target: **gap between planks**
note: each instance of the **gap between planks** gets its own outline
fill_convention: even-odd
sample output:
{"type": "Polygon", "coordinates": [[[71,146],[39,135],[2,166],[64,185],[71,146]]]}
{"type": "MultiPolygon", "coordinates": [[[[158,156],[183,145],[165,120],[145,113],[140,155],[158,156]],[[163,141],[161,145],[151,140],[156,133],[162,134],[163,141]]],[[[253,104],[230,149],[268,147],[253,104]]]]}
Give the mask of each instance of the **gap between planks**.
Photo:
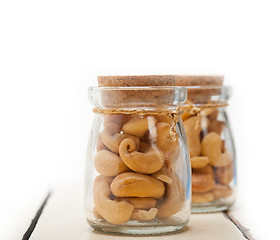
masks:
{"type": "Polygon", "coordinates": [[[22,240],[28,240],[33,232],[43,211],[51,194],[51,192],[49,192],[45,198],[43,202],[37,212],[35,216],[32,220],[30,225],[27,230],[24,234],[22,238],[22,240]]]}
{"type": "Polygon", "coordinates": [[[246,239],[251,240],[255,240],[255,238],[253,238],[251,234],[249,229],[245,227],[232,215],[230,210],[226,210],[228,211],[223,211],[223,214],[236,226],[246,239]]]}

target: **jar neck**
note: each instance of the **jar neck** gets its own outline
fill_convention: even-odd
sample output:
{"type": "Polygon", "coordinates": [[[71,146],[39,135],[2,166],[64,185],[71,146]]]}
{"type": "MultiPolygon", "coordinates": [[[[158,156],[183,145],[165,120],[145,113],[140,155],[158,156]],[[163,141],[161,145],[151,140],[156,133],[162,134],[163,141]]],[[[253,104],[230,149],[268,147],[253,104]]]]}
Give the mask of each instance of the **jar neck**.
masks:
{"type": "Polygon", "coordinates": [[[205,109],[214,109],[221,108],[229,106],[228,105],[227,101],[215,101],[204,103],[194,103],[189,100],[188,99],[182,107],[182,110],[191,114],[195,114],[199,113],[205,109]]]}
{"type": "Polygon", "coordinates": [[[174,142],[177,140],[177,135],[175,127],[180,118],[183,113],[183,110],[178,106],[175,110],[161,109],[149,110],[151,109],[135,109],[131,110],[118,108],[93,108],[93,112],[95,113],[102,114],[128,114],[135,115],[135,114],[139,115],[166,116],[171,118],[172,122],[170,128],[170,133],[171,137],[174,142]]]}

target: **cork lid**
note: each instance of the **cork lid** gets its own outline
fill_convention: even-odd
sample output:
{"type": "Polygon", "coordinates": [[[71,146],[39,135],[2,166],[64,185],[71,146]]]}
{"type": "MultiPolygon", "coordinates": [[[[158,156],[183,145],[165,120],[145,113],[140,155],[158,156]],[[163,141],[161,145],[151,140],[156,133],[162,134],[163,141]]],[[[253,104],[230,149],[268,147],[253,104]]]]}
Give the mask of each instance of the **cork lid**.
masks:
{"type": "Polygon", "coordinates": [[[170,105],[174,106],[181,101],[180,95],[184,96],[180,93],[187,92],[181,87],[176,86],[177,81],[176,80],[178,76],[174,75],[125,75],[123,76],[98,76],[98,84],[100,89],[102,89],[102,100],[103,106],[108,107],[118,107],[125,108],[134,106],[137,107],[142,107],[166,105],[170,105]]]}
{"type": "Polygon", "coordinates": [[[188,96],[188,100],[195,104],[200,104],[212,102],[217,100],[221,98],[221,96],[223,89],[223,84],[224,76],[220,75],[178,75],[177,77],[177,81],[176,85],[179,86],[184,86],[187,88],[188,96]]]}
{"type": "Polygon", "coordinates": [[[223,85],[224,76],[220,75],[178,75],[177,78],[177,86],[219,86],[223,85]]]}
{"type": "Polygon", "coordinates": [[[128,87],[147,86],[176,86],[176,76],[174,75],[138,75],[134,76],[132,75],[129,75],[125,76],[98,76],[98,86],[101,87],[128,87]]]}

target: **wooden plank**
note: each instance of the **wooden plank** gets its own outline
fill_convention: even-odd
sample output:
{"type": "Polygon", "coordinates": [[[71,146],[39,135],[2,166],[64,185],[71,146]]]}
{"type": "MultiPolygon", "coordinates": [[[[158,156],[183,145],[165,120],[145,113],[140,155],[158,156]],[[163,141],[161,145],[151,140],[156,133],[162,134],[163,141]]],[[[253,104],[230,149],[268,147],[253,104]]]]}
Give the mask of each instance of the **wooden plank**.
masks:
{"type": "MultiPolygon", "coordinates": [[[[109,235],[97,232],[87,225],[84,214],[83,203],[83,184],[72,184],[69,186],[65,186],[60,189],[57,189],[50,197],[34,231],[32,234],[30,239],[35,240],[73,240],[84,240],[94,239],[105,240],[118,239],[121,237],[114,235],[109,235]]],[[[245,238],[239,229],[222,213],[215,213],[213,214],[193,214],[187,229],[179,233],[171,235],[164,235],[159,238],[164,239],[170,239],[181,240],[185,239],[206,240],[212,239],[219,240],[229,239],[244,240],[245,238]]],[[[126,240],[131,239],[135,240],[135,237],[129,236],[123,236],[122,239],[126,240]]],[[[145,239],[158,239],[158,236],[146,236],[145,239]]]]}

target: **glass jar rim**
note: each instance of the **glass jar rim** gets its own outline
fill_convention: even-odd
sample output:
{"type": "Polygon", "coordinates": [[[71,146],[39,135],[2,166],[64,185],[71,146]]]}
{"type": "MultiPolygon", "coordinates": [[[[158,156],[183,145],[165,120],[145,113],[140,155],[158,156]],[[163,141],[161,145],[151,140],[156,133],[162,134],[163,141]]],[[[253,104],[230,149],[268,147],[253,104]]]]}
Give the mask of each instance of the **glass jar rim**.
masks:
{"type": "MultiPolygon", "coordinates": [[[[184,102],[183,98],[187,98],[187,96],[189,96],[194,92],[201,91],[201,95],[205,94],[207,92],[208,95],[215,95],[215,97],[219,99],[220,102],[225,102],[229,100],[231,98],[232,94],[232,87],[229,85],[199,85],[195,86],[138,86],[128,87],[130,86],[124,87],[96,87],[98,86],[90,87],[88,89],[88,94],[90,102],[92,102],[92,94],[93,92],[112,91],[121,91],[125,92],[126,91],[152,91],[154,90],[159,91],[178,90],[181,95],[180,99],[182,99],[177,103],[182,103],[184,102]],[[211,91],[216,93],[215,94],[211,93],[211,91]]],[[[195,102],[192,103],[195,104],[195,102]]]]}
{"type": "Polygon", "coordinates": [[[188,95],[188,99],[194,99],[190,101],[195,105],[201,105],[201,103],[197,104],[195,100],[197,96],[201,97],[202,96],[206,96],[211,97],[210,103],[211,102],[215,102],[226,103],[232,96],[232,86],[228,85],[199,85],[195,86],[181,86],[186,89],[188,95]]]}
{"type": "Polygon", "coordinates": [[[111,106],[120,107],[124,107],[125,105],[129,105],[134,108],[138,106],[138,105],[143,107],[148,105],[149,103],[156,106],[161,105],[174,108],[176,106],[184,104],[187,98],[187,89],[181,86],[139,86],[134,87],[88,87],[88,97],[90,102],[96,107],[101,108],[111,106]]]}

